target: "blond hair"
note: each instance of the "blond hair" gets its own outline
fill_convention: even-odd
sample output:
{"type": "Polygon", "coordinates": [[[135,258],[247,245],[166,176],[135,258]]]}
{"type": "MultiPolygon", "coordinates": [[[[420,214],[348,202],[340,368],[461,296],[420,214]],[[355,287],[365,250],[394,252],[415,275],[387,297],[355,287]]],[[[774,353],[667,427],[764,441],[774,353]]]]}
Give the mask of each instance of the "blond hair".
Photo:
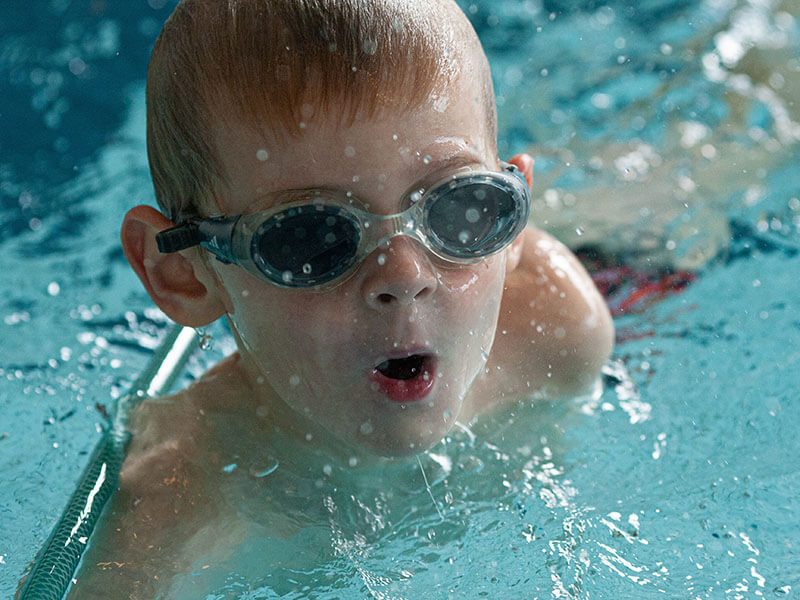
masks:
{"type": "MultiPolygon", "coordinates": [[[[270,135],[299,135],[301,122],[318,113],[346,124],[360,115],[370,117],[388,107],[399,111],[423,105],[449,84],[464,53],[464,40],[471,38],[480,45],[465,16],[453,19],[454,11],[435,10],[433,1],[426,6],[407,0],[183,0],[167,21],[155,45],[147,76],[147,143],[150,168],[157,200],[162,210],[175,222],[200,213],[203,206],[213,205],[214,190],[226,180],[215,149],[213,130],[224,114],[232,115],[270,135]]],[[[494,98],[487,66],[484,70],[483,91],[492,138],[497,134],[494,98]]]]}

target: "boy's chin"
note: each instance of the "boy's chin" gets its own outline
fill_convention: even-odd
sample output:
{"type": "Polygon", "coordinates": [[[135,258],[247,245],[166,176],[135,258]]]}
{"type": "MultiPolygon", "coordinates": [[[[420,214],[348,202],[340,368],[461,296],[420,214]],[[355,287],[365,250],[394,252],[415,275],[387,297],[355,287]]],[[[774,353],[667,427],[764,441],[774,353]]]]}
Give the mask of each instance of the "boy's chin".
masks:
{"type": "Polygon", "coordinates": [[[365,451],[382,458],[391,459],[401,459],[414,456],[427,451],[438,445],[447,434],[449,428],[442,428],[442,431],[436,431],[406,435],[397,435],[396,431],[392,436],[373,437],[374,433],[370,436],[361,437],[358,441],[361,448],[365,451]]]}

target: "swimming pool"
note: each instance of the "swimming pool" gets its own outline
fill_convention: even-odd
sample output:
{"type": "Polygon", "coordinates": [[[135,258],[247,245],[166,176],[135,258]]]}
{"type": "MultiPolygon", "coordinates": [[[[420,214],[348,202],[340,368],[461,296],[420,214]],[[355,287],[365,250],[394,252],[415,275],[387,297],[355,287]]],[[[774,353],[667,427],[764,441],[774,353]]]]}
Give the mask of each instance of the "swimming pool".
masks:
{"type": "MultiPolygon", "coordinates": [[[[597,395],[568,401],[527,403],[467,430],[459,429],[416,464],[398,465],[391,496],[379,485],[354,497],[324,487],[317,526],[284,543],[251,535],[233,557],[201,564],[174,584],[173,597],[305,597],[311,589],[323,597],[647,598],[792,597],[800,584],[800,511],[796,429],[800,421],[800,172],[797,168],[800,112],[800,5],[797,1],[497,2],[463,2],[487,48],[497,85],[502,154],[529,149],[537,156],[536,221],[582,252],[608,289],[617,317],[618,345],[597,395]],[[682,292],[659,271],[669,265],[697,276],[682,292]],[[293,565],[278,562],[290,554],[306,559],[293,565]]],[[[144,150],[143,80],[148,50],[172,3],[152,0],[146,3],[50,2],[33,18],[25,8],[5,7],[0,52],[2,136],[0,140],[0,267],[3,289],[0,329],[6,342],[0,357],[0,597],[11,596],[21,573],[47,537],[100,435],[104,414],[130,383],[168,327],[124,262],[116,237],[123,210],[151,196],[144,150]]],[[[193,357],[188,378],[233,347],[218,326],[213,349],[193,357]]]]}

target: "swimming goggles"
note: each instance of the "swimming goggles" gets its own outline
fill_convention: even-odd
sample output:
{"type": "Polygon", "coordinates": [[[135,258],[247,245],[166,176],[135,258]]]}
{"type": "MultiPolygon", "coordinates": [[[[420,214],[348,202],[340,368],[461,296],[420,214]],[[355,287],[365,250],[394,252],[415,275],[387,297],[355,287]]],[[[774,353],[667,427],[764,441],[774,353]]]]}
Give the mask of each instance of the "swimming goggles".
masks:
{"type": "Polygon", "coordinates": [[[404,211],[393,215],[377,215],[352,206],[352,195],[340,191],[304,190],[289,193],[289,201],[267,210],[226,217],[192,218],[177,226],[158,233],[156,237],[160,253],[172,253],[198,245],[208,250],[222,262],[235,264],[277,286],[285,288],[324,288],[339,283],[370,253],[396,235],[404,235],[416,240],[445,262],[457,264],[475,263],[506,248],[526,226],[531,208],[530,191],[523,175],[514,165],[503,163],[501,171],[460,171],[436,182],[428,188],[417,188],[403,198],[412,204],[404,211]]]}

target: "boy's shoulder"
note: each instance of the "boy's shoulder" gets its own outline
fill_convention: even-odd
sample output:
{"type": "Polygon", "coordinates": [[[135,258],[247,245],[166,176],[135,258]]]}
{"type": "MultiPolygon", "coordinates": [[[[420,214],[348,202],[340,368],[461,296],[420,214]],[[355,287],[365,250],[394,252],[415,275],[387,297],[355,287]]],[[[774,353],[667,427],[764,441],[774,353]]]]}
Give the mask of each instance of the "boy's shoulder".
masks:
{"type": "Polygon", "coordinates": [[[202,500],[213,485],[221,459],[219,453],[215,451],[214,412],[221,401],[215,392],[220,388],[218,378],[227,371],[226,359],[189,387],[171,396],[145,400],[135,407],[130,416],[131,440],[120,475],[119,494],[121,501],[125,501],[136,521],[164,525],[192,515],[200,518],[202,512],[209,509],[207,500],[202,500]]]}
{"type": "Polygon", "coordinates": [[[132,521],[131,525],[138,529],[137,537],[143,537],[158,548],[167,542],[161,535],[175,524],[191,516],[191,521],[200,516],[204,509],[203,499],[208,489],[208,478],[203,467],[203,440],[208,437],[207,429],[186,391],[156,401],[148,400],[136,407],[131,417],[132,438],[120,476],[117,505],[132,521]]]}
{"type": "Polygon", "coordinates": [[[226,533],[220,516],[226,514],[223,497],[219,493],[223,459],[215,444],[214,413],[224,398],[218,398],[219,378],[228,372],[230,364],[227,358],[188,388],[174,395],[156,399],[147,399],[134,408],[130,417],[131,440],[120,476],[119,489],[112,499],[104,518],[106,522],[96,533],[85,560],[94,567],[83,569],[70,597],[115,597],[152,598],[176,573],[188,570],[192,553],[186,550],[191,543],[212,547],[219,542],[223,547],[226,536],[240,535],[238,528],[226,533]]]}
{"type": "Polygon", "coordinates": [[[566,396],[587,391],[595,381],[612,348],[614,329],[606,303],[583,266],[568,248],[549,234],[529,226],[523,233],[525,237],[520,260],[516,268],[507,274],[494,343],[484,372],[475,383],[473,396],[484,400],[472,400],[476,412],[481,412],[509,400],[536,395],[548,397],[566,396]]]}
{"type": "Polygon", "coordinates": [[[121,475],[121,487],[142,489],[145,483],[153,483],[155,474],[163,475],[165,479],[170,479],[170,472],[189,471],[205,466],[212,466],[216,457],[214,424],[219,420],[217,415],[236,409],[227,401],[231,398],[242,398],[242,394],[237,392],[242,383],[236,379],[235,368],[237,356],[233,355],[220,362],[189,387],[173,395],[143,401],[132,412],[130,419],[131,441],[121,475]]]}

